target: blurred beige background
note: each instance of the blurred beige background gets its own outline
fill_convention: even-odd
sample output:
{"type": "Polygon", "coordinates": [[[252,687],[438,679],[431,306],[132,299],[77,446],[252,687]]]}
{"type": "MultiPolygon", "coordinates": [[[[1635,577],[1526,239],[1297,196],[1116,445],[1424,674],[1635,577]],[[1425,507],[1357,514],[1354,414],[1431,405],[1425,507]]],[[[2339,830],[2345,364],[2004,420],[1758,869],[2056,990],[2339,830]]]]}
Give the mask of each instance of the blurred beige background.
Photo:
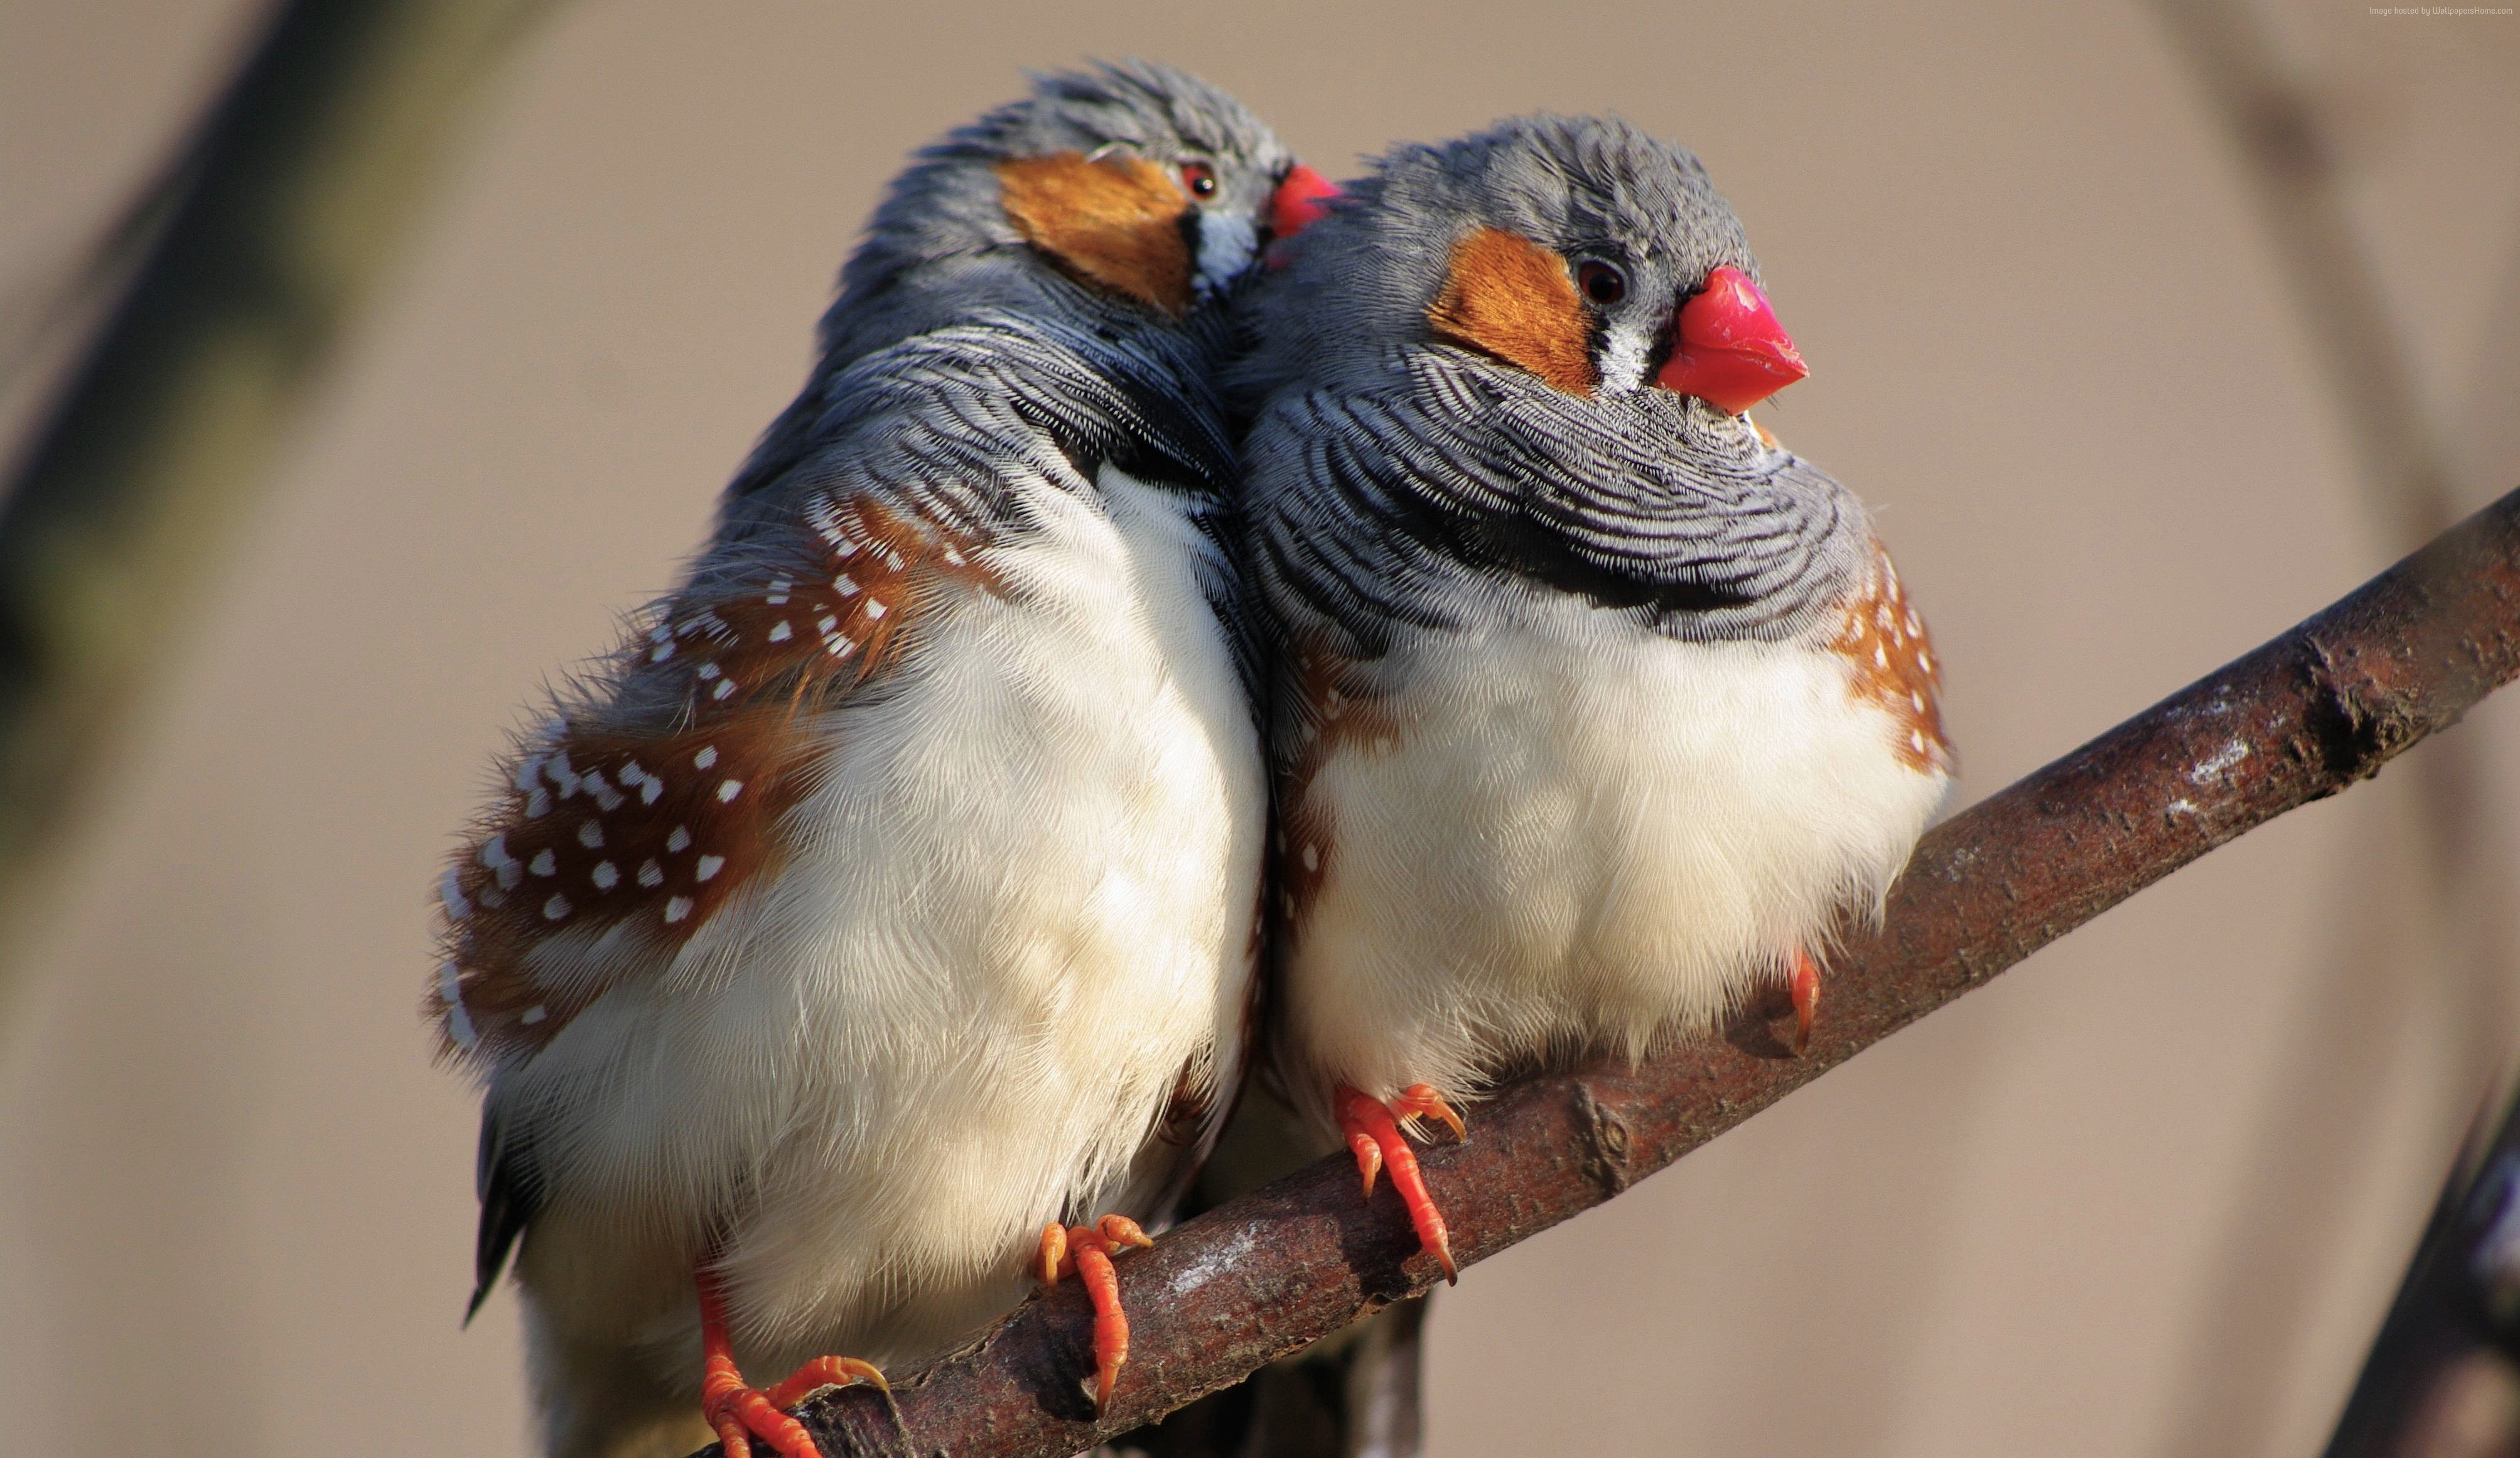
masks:
{"type": "MultiPolygon", "coordinates": [[[[1779,309],[1817,370],[1768,419],[1874,503],[1947,660],[1969,797],[1987,793],[2335,598],[2392,558],[2228,145],[2153,12],[2126,1],[1891,7],[1191,5],[705,5],[582,0],[533,35],[392,290],[368,318],[213,591],[168,628],[182,649],[124,740],[0,1031],[0,1451],[106,1440],[118,1454],[521,1454],[526,1440],[512,1297],[459,1332],[472,1231],[471,1094],[432,1067],[419,1019],[432,875],[498,745],[543,677],[595,648],[698,539],[714,490],[801,377],[812,319],[877,188],[906,150],[1019,89],[1019,68],[1134,52],[1193,66],[1239,92],[1333,175],[1392,138],[1447,135],[1518,109],[1611,110],[1698,149],[1747,220],[1779,309]]],[[[1429,1399],[1433,1454],[2291,1454],[2322,1441],[2466,1119],[2520,1039],[2520,987],[2425,928],[2406,874],[2410,775],[2405,770],[2221,851],[1603,1209],[1475,1269],[1435,1307],[1429,1399]]],[[[2373,17],[2360,1],[2315,0],[2262,11],[2345,133],[2352,201],[2470,507],[2520,481],[2520,20],[2373,17]]],[[[0,0],[0,290],[17,290],[71,254],[218,81],[256,11],[240,0],[0,0]]],[[[2488,769],[2473,797],[2501,840],[2520,801],[2520,695],[2504,695],[2459,729],[2488,769]]]]}

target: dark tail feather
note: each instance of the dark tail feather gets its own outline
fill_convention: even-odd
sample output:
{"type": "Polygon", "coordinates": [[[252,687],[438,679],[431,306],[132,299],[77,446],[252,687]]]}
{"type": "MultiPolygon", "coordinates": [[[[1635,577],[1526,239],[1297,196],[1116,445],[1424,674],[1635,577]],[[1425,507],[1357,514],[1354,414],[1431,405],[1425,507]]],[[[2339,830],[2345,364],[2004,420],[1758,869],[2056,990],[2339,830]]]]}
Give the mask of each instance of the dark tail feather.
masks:
{"type": "Polygon", "coordinates": [[[532,1216],[539,1198],[532,1178],[508,1135],[505,1121],[495,1110],[485,1108],[476,1165],[476,1188],[480,1204],[475,1259],[476,1283],[469,1301],[463,1322],[467,1327],[481,1308],[508,1264],[511,1253],[532,1216]]]}

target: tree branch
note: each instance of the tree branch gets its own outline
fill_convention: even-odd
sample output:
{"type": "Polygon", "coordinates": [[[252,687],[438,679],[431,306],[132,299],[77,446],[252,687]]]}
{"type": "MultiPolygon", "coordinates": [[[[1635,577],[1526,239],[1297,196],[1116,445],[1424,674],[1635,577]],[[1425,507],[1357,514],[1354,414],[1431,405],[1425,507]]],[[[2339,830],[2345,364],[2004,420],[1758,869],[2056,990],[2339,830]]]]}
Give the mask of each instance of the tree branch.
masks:
{"type": "Polygon", "coordinates": [[[79,795],[97,776],[122,710],[187,622],[187,599],[257,489],[353,317],[371,298],[466,131],[453,123],[474,108],[497,61],[551,0],[292,0],[278,6],[248,61],[107,247],[141,251],[125,291],[30,442],[0,502],[0,981],[17,947],[12,922],[32,911],[79,795]]]}
{"type": "MultiPolygon", "coordinates": [[[[2514,491],[2308,621],[1929,833],[1893,893],[1880,932],[1856,935],[1837,964],[1810,1056],[1788,1058],[1760,1014],[1629,1069],[1604,1063],[1509,1086],[1472,1113],[1470,1142],[1428,1150],[1423,1162],[1464,1265],[1482,1259],[1614,1196],[1881,1038],[1966,991],[2170,872],[2273,817],[2364,778],[2520,672],[2520,491],[2514,491]]],[[[1133,1353],[1108,1418],[1097,1425],[1080,1383],[1090,1370],[1090,1312],[1074,1285],[1028,1301],[979,1340],[895,1384],[902,1423],[922,1458],[1059,1458],[1130,1430],[1427,1286],[1437,1275],[1387,1186],[1362,1204],[1347,1161],[1330,1158],[1188,1223],[1117,1266],[1133,1324],[1133,1353]]],[[[829,1454],[901,1452],[880,1401],[854,1389],[811,1402],[805,1416],[829,1454]]]]}
{"type": "Polygon", "coordinates": [[[2520,1097],[2514,1097],[2490,1144],[2464,1151],[2453,1165],[2413,1260],[2325,1452],[2326,1458],[2500,1458],[2520,1448],[2520,1097]]]}

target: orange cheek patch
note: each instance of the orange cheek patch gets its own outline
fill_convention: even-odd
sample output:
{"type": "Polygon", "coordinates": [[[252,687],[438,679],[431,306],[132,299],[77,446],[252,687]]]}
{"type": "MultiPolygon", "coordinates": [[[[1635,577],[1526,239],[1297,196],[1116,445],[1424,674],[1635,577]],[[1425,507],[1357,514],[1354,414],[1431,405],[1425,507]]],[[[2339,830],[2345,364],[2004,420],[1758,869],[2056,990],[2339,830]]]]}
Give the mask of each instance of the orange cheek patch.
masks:
{"type": "Polygon", "coordinates": [[[1588,346],[1591,326],[1564,261],[1556,254],[1509,232],[1484,227],[1466,237],[1453,251],[1444,288],[1428,310],[1428,322],[1439,337],[1520,367],[1564,392],[1589,397],[1595,382],[1588,346]]]}
{"type": "Polygon", "coordinates": [[[1896,750],[1901,760],[1914,770],[1950,772],[1954,763],[1939,715],[1939,668],[1923,622],[1909,602],[1886,551],[1875,543],[1873,566],[1864,586],[1850,602],[1832,649],[1854,666],[1853,693],[1889,712],[1900,736],[1896,750]]]}
{"type": "Polygon", "coordinates": [[[1002,163],[997,169],[1005,212],[1020,236],[1082,279],[1180,316],[1192,302],[1192,259],[1180,222],[1189,205],[1166,171],[1138,157],[1091,162],[1075,152],[1002,163]]]}

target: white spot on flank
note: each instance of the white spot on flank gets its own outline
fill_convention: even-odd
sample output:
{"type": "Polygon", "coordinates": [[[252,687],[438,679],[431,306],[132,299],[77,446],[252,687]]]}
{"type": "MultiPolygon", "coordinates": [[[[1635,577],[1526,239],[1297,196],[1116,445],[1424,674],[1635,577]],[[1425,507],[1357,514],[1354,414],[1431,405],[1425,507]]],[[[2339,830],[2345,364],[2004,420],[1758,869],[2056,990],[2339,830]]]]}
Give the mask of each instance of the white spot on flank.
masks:
{"type": "Polygon", "coordinates": [[[575,793],[578,787],[578,777],[570,768],[565,751],[554,755],[544,766],[544,774],[559,791],[561,797],[565,798],[575,793]]]}
{"type": "Polygon", "coordinates": [[[548,790],[537,787],[528,797],[522,812],[526,819],[537,819],[547,814],[552,807],[553,802],[548,790]]]}
{"type": "Polygon", "coordinates": [[[2197,807],[2190,801],[2182,797],[2170,802],[2166,808],[2169,815],[2174,818],[2183,815],[2191,816],[2198,813],[2197,807]]]}
{"type": "Polygon", "coordinates": [[[1921,693],[1912,691],[1910,696],[1912,704],[1914,710],[1920,713],[1926,709],[1926,703],[1921,693]]]}
{"type": "Polygon", "coordinates": [[[1876,667],[1887,667],[1888,658],[1885,646],[1876,644],[1873,660],[1876,667]]]}
{"type": "Polygon", "coordinates": [[[712,879],[725,866],[726,858],[718,855],[701,855],[697,862],[696,880],[704,883],[712,879]]]}
{"type": "Polygon", "coordinates": [[[2192,783],[2202,785],[2218,777],[2225,771],[2248,757],[2251,752],[2250,747],[2244,742],[2235,739],[2230,741],[2222,749],[2193,767],[2188,776],[2192,783]]]}
{"type": "Polygon", "coordinates": [[[1875,621],[1880,631],[1887,632],[1892,631],[1896,625],[1896,618],[1890,605],[1885,602],[1876,607],[1875,621]]]}
{"type": "Polygon", "coordinates": [[[1912,730],[1909,738],[1912,749],[1920,753],[1926,750],[1926,743],[1920,730],[1912,730]]]}
{"type": "Polygon", "coordinates": [[[952,546],[948,545],[943,550],[943,557],[948,564],[958,568],[966,565],[967,558],[952,546]]]}
{"type": "Polygon", "coordinates": [[[504,833],[495,836],[481,847],[477,857],[483,866],[494,870],[513,861],[513,856],[507,849],[504,833]]]}
{"type": "Polygon", "coordinates": [[[718,677],[720,670],[714,661],[702,664],[697,671],[698,677],[704,681],[712,680],[718,677]]]}
{"type": "Polygon", "coordinates": [[[844,561],[854,557],[861,548],[861,544],[855,540],[844,536],[834,536],[832,540],[835,556],[844,561]]]}
{"type": "Polygon", "coordinates": [[[516,789],[520,793],[529,792],[536,788],[540,768],[546,756],[542,754],[533,754],[519,763],[515,779],[516,789]]]}
{"type": "Polygon", "coordinates": [[[577,831],[576,838],[579,843],[589,849],[601,848],[606,843],[601,823],[593,819],[582,821],[577,831]]]}
{"type": "Polygon", "coordinates": [[[647,777],[647,772],[634,760],[625,762],[617,772],[619,783],[625,786],[634,787],[647,777]]]}
{"type": "Polygon", "coordinates": [[[870,596],[865,609],[867,617],[871,620],[878,619],[883,616],[886,611],[886,607],[881,601],[870,596]]]}
{"type": "Polygon", "coordinates": [[[770,586],[770,590],[764,601],[769,605],[780,606],[788,603],[792,582],[785,577],[774,578],[770,586]]]}
{"type": "Polygon", "coordinates": [[[524,1012],[518,1020],[522,1025],[532,1025],[546,1020],[548,1016],[548,1005],[537,1004],[524,1012]]]}
{"type": "Polygon", "coordinates": [[[744,783],[732,779],[721,781],[717,789],[716,797],[722,802],[731,802],[741,794],[744,783]]]}
{"type": "Polygon", "coordinates": [[[619,883],[619,874],[613,862],[607,860],[598,863],[593,869],[590,879],[599,889],[608,890],[619,883]]]}
{"type": "Polygon", "coordinates": [[[1916,662],[1920,671],[1929,673],[1933,671],[1933,661],[1929,651],[1919,648],[1916,655],[1916,662]]]}
{"type": "Polygon", "coordinates": [[[1308,871],[1318,871],[1320,863],[1318,848],[1315,844],[1308,843],[1303,847],[1302,858],[1304,868],[1308,871]]]}
{"type": "Polygon", "coordinates": [[[844,572],[833,578],[833,587],[844,597],[855,596],[861,589],[850,574],[844,572]]]}
{"type": "Polygon", "coordinates": [[[664,922],[668,924],[678,923],[688,918],[694,907],[694,901],[690,897],[676,896],[668,899],[663,915],[664,922]]]}
{"type": "Polygon", "coordinates": [[[692,838],[686,826],[677,826],[669,835],[666,842],[667,853],[678,853],[690,846],[692,843],[692,838]]]}
{"type": "MultiPolygon", "coordinates": [[[[526,868],[519,862],[511,858],[499,865],[494,873],[497,884],[501,889],[514,889],[522,880],[526,868]]],[[[486,904],[498,904],[485,894],[483,899],[486,904]]]]}
{"type": "Polygon", "coordinates": [[[643,862],[636,875],[637,882],[642,888],[652,888],[662,884],[663,874],[657,861],[652,858],[643,862]]]}
{"type": "Polygon", "coordinates": [[[643,803],[652,804],[659,797],[664,788],[663,781],[650,775],[641,786],[641,797],[643,803]]]}
{"type": "Polygon", "coordinates": [[[660,663],[672,658],[676,649],[676,645],[669,641],[658,646],[650,655],[652,663],[660,663]]]}
{"type": "Polygon", "coordinates": [[[570,903],[562,894],[554,893],[543,906],[542,913],[546,919],[556,921],[566,917],[571,909],[570,903]]]}
{"type": "Polygon", "coordinates": [[[723,700],[731,696],[736,690],[736,684],[731,678],[720,682],[712,692],[711,696],[712,700],[723,700]]]}
{"type": "Polygon", "coordinates": [[[834,634],[825,640],[828,652],[834,657],[844,659],[854,653],[858,645],[854,640],[842,635],[834,634]]]}
{"type": "Polygon", "coordinates": [[[792,630],[788,620],[781,619],[772,626],[767,635],[768,641],[775,643],[788,641],[792,636],[792,630]]]}
{"type": "Polygon", "coordinates": [[[835,615],[827,615],[817,620],[817,630],[825,634],[830,634],[836,626],[838,619],[835,615]]]}
{"type": "Polygon", "coordinates": [[[440,885],[441,901],[445,915],[451,921],[461,921],[471,916],[472,908],[460,888],[458,872],[450,867],[443,875],[440,885]]]}
{"type": "Polygon", "coordinates": [[[556,855],[552,849],[546,848],[536,855],[530,863],[529,868],[537,877],[549,877],[556,874],[556,855]]]}
{"type": "Polygon", "coordinates": [[[445,1010],[446,1028],[450,1038],[460,1049],[469,1051],[478,1044],[478,1033],[463,1002],[459,967],[449,960],[441,965],[438,974],[438,993],[445,1010]]]}
{"type": "Polygon", "coordinates": [[[704,770],[710,768],[717,762],[718,752],[713,745],[702,749],[696,755],[694,761],[696,767],[704,770]]]}
{"type": "Polygon", "coordinates": [[[1920,618],[1911,610],[1906,615],[1904,620],[1904,626],[1907,633],[1912,637],[1922,632],[1922,626],[1920,618]]]}

